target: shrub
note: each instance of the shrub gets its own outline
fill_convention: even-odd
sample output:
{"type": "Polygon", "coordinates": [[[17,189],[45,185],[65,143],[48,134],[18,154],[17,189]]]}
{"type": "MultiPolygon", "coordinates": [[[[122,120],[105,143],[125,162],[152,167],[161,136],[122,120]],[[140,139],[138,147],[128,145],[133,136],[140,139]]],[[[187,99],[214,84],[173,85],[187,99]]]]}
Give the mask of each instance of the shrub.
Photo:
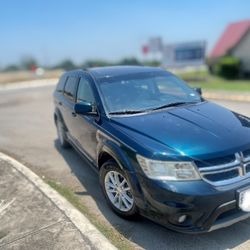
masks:
{"type": "Polygon", "coordinates": [[[229,79],[235,79],[239,77],[240,73],[241,64],[239,59],[231,56],[228,56],[221,58],[215,66],[215,73],[224,78],[229,79]]]}

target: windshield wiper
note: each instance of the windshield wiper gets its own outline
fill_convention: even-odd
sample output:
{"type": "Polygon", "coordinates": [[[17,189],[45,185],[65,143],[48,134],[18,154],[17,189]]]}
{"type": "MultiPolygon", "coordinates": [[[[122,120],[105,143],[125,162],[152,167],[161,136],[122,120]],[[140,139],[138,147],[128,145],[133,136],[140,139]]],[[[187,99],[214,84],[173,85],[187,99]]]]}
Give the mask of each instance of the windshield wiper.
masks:
{"type": "Polygon", "coordinates": [[[130,114],[144,113],[143,112],[145,111],[141,110],[122,110],[124,111],[119,111],[109,112],[109,114],[114,115],[130,114]]]}
{"type": "Polygon", "coordinates": [[[190,104],[195,103],[197,102],[173,102],[175,103],[171,103],[160,106],[152,109],[153,110],[163,109],[169,107],[173,107],[185,104],[190,104]]]}
{"type": "Polygon", "coordinates": [[[148,112],[154,110],[164,109],[164,108],[177,106],[185,104],[189,104],[198,103],[196,102],[173,102],[175,103],[171,103],[160,106],[152,109],[140,110],[125,110],[119,111],[109,112],[110,115],[115,115],[130,114],[134,114],[148,112]]]}

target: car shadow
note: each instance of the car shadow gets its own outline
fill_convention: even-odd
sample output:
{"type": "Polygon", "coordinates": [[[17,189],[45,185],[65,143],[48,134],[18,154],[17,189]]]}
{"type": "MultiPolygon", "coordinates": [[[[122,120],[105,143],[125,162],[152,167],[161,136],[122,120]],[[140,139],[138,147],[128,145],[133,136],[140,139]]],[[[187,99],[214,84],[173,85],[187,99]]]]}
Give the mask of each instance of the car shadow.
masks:
{"type": "Polygon", "coordinates": [[[74,193],[80,197],[86,195],[91,196],[94,200],[100,212],[111,225],[125,237],[132,242],[145,249],[215,249],[231,249],[250,241],[250,220],[238,223],[230,227],[204,234],[192,235],[183,234],[171,231],[146,219],[141,217],[140,219],[132,221],[124,220],[113,213],[107,204],[100,188],[99,187],[99,180],[98,175],[89,162],[78,154],[75,150],[71,149],[67,150],[61,148],[59,144],[58,140],[54,140],[54,145],[56,149],[62,156],[74,175],[75,175],[84,188],[85,191],[79,191],[74,193]]]}

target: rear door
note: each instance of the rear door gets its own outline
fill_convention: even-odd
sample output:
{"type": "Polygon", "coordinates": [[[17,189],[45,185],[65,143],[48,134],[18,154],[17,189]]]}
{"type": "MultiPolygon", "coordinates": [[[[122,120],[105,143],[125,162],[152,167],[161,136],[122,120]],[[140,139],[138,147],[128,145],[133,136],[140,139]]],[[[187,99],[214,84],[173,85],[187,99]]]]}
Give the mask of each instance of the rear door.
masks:
{"type": "Polygon", "coordinates": [[[74,121],[74,106],[76,98],[76,94],[77,86],[79,81],[79,77],[71,76],[69,76],[65,84],[64,91],[64,100],[62,103],[62,108],[61,108],[63,119],[64,121],[70,137],[72,139],[74,140],[74,137],[72,138],[73,133],[74,121]]]}

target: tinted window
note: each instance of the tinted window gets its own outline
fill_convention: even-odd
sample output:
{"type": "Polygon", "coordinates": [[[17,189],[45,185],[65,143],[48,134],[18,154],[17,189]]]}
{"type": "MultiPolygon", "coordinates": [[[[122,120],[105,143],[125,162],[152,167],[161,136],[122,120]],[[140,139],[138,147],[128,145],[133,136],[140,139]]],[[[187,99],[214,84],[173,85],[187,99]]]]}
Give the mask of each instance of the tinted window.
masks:
{"type": "Polygon", "coordinates": [[[89,81],[85,78],[81,78],[80,81],[77,93],[77,101],[84,101],[89,102],[93,104],[95,102],[94,97],[89,81]]]}
{"type": "Polygon", "coordinates": [[[64,88],[66,79],[66,76],[62,76],[59,81],[57,85],[56,91],[57,90],[58,92],[62,92],[64,88]]]}
{"type": "Polygon", "coordinates": [[[65,87],[64,92],[68,97],[73,98],[75,97],[76,89],[79,78],[73,77],[69,77],[66,82],[66,83],[65,87]]]}

